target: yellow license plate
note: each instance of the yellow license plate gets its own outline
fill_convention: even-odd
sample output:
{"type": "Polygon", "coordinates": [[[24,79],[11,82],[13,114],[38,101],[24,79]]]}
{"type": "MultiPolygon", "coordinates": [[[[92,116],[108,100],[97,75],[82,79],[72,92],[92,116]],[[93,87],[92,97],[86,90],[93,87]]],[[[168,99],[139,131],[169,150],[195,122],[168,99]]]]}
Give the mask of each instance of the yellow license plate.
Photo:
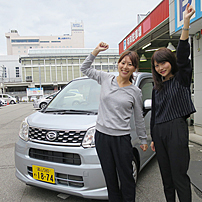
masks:
{"type": "Polygon", "coordinates": [[[54,169],[50,168],[44,167],[33,165],[32,164],[33,178],[37,180],[46,182],[51,183],[53,183],[54,185],[55,181],[55,174],[54,169]]]}

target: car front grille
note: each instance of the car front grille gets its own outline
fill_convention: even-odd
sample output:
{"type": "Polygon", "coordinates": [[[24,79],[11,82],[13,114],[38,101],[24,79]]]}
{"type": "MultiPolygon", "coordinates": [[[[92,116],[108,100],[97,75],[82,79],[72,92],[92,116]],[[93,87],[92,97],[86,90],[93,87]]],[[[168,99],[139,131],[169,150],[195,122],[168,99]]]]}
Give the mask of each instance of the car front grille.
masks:
{"type": "Polygon", "coordinates": [[[81,159],[79,155],[74,153],[69,153],[53,151],[45,150],[30,148],[29,152],[29,156],[32,158],[41,160],[46,161],[58,163],[67,164],[77,165],[81,165],[81,159]]]}
{"type": "Polygon", "coordinates": [[[39,128],[29,127],[29,140],[34,142],[41,143],[56,145],[60,145],[75,146],[81,146],[81,144],[85,135],[86,131],[64,131],[54,130],[50,130],[39,128]],[[51,135],[53,136],[48,136],[51,135]]]}
{"type": "MultiPolygon", "coordinates": [[[[80,188],[84,187],[84,183],[83,178],[82,176],[68,175],[69,174],[57,173],[56,171],[55,176],[55,180],[56,184],[58,184],[68,186],[80,188]]],[[[27,170],[28,174],[33,178],[33,176],[32,167],[29,167],[28,165],[27,170]]]]}

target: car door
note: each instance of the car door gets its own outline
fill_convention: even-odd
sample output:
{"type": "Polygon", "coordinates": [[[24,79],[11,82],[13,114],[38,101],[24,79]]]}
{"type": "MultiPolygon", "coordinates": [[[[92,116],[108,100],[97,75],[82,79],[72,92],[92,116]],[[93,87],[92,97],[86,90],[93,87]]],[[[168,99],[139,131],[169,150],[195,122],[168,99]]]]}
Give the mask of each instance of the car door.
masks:
{"type": "Polygon", "coordinates": [[[10,102],[10,100],[7,94],[6,96],[4,93],[3,98],[3,99],[7,101],[8,102],[10,102]]]}
{"type": "Polygon", "coordinates": [[[150,123],[151,113],[151,109],[145,109],[145,103],[146,99],[148,101],[150,100],[151,102],[152,97],[153,83],[153,79],[151,78],[144,78],[140,83],[139,88],[140,88],[142,92],[143,110],[143,114],[145,122],[146,131],[147,135],[147,143],[149,148],[148,148],[147,152],[145,152],[143,157],[142,160],[143,160],[142,163],[144,163],[148,161],[148,159],[150,159],[152,151],[150,146],[152,139],[151,141],[150,128],[150,123]]]}
{"type": "Polygon", "coordinates": [[[142,79],[141,83],[140,81],[140,86],[139,86],[142,92],[143,109],[143,114],[145,121],[146,131],[147,129],[147,134],[149,134],[149,140],[151,140],[150,133],[150,123],[151,111],[150,109],[148,110],[144,108],[145,102],[146,100],[150,100],[151,102],[152,97],[153,81],[153,79],[151,78],[145,78],[147,79],[142,79]]]}

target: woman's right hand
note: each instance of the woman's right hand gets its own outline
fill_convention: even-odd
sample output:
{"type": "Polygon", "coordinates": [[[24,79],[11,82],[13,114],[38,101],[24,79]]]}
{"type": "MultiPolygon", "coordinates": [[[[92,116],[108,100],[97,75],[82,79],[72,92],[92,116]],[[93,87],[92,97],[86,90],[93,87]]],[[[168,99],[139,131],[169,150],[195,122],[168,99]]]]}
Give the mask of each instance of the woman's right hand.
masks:
{"type": "Polygon", "coordinates": [[[155,149],[154,142],[152,141],[150,146],[151,146],[152,151],[156,152],[155,151],[155,149]]]}
{"type": "Polygon", "coordinates": [[[95,56],[97,56],[99,52],[107,50],[109,47],[110,46],[106,43],[102,42],[101,41],[93,51],[92,54],[95,56]]]}

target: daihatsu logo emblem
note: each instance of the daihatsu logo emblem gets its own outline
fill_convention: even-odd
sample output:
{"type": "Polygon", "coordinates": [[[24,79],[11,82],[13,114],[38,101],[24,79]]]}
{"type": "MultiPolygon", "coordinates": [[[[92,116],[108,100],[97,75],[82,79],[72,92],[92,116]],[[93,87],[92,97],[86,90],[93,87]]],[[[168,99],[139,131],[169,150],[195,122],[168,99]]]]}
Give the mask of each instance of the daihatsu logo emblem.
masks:
{"type": "Polygon", "coordinates": [[[54,141],[57,137],[57,132],[53,131],[51,131],[46,134],[46,138],[50,141],[54,141]]]}

